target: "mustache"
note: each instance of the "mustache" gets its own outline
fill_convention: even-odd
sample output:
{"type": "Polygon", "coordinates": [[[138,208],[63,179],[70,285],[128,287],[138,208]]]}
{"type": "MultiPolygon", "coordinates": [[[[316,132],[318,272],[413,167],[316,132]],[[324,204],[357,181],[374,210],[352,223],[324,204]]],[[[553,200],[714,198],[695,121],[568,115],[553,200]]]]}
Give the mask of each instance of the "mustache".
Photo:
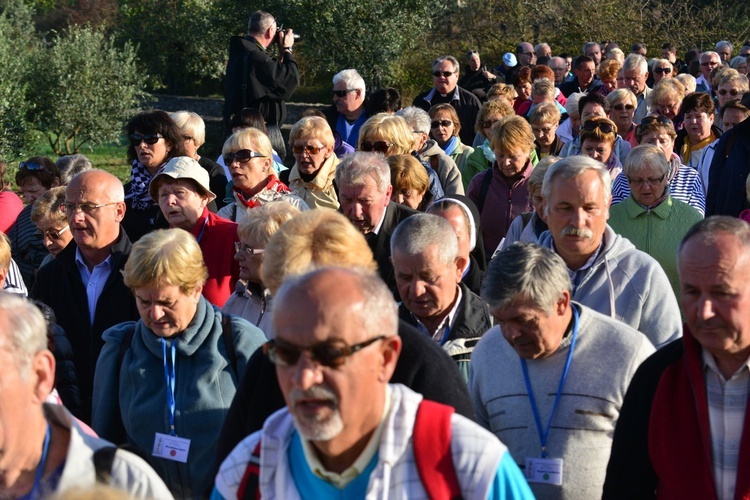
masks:
{"type": "Polygon", "coordinates": [[[567,226],[563,228],[560,234],[562,236],[573,236],[591,239],[593,238],[593,232],[586,228],[578,228],[571,226],[567,226]]]}
{"type": "Polygon", "coordinates": [[[338,398],[334,391],[328,387],[320,385],[316,385],[306,390],[295,388],[290,391],[290,399],[292,406],[296,406],[300,400],[307,400],[311,399],[326,400],[330,401],[332,405],[338,407],[338,398]]]}

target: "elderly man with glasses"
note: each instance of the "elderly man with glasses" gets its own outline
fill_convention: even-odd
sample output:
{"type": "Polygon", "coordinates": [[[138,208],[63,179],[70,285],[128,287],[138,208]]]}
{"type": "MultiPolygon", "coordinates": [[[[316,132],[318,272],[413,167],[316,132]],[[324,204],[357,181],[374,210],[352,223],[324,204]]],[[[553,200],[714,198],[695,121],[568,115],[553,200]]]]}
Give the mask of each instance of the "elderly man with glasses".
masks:
{"type": "Polygon", "coordinates": [[[77,416],[85,422],[90,423],[94,371],[99,353],[103,345],[102,333],[110,327],[123,322],[137,320],[139,316],[132,293],[124,284],[121,272],[130,254],[131,243],[121,224],[126,210],[122,183],[113,174],[100,170],[88,170],[74,177],[67,186],[63,206],[73,239],[50,263],[39,269],[31,296],[52,308],[57,318],[57,322],[66,332],[74,352],[74,360],[81,396],[81,413],[77,416]]]}
{"type": "Polygon", "coordinates": [[[340,136],[343,141],[356,148],[359,137],[359,130],[368,118],[367,103],[365,99],[366,87],[364,80],[356,69],[345,69],[333,76],[333,105],[322,111],[332,130],[340,136]]]}
{"type": "Polygon", "coordinates": [[[420,94],[413,100],[413,105],[428,112],[433,105],[446,103],[451,104],[457,112],[461,126],[460,139],[465,144],[471,144],[474,139],[474,126],[477,114],[481,106],[480,100],[472,93],[458,85],[459,75],[459,64],[455,57],[449,55],[438,57],[433,64],[434,87],[430,90],[420,94]]]}
{"type": "Polygon", "coordinates": [[[713,51],[705,51],[700,57],[700,69],[701,75],[696,80],[696,91],[701,92],[712,93],[711,74],[714,68],[721,65],[721,60],[719,54],[713,51]]]}

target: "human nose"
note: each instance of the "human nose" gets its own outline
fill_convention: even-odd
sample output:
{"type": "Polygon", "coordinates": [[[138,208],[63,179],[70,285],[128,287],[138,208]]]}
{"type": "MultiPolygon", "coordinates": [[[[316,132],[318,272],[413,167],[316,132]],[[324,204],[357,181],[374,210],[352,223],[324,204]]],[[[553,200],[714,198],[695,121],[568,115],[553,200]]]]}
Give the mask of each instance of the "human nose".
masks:
{"type": "Polygon", "coordinates": [[[295,386],[302,390],[307,390],[314,386],[322,383],[323,379],[321,365],[310,358],[310,354],[306,351],[303,351],[300,355],[299,359],[294,367],[293,382],[295,386]]]}
{"type": "Polygon", "coordinates": [[[570,222],[572,226],[579,228],[584,226],[587,216],[585,210],[581,209],[577,209],[572,211],[570,222]]]}
{"type": "Polygon", "coordinates": [[[708,320],[714,317],[715,315],[713,304],[709,297],[703,295],[699,298],[698,311],[699,320],[708,320]]]}
{"type": "Polygon", "coordinates": [[[157,321],[161,319],[164,315],[164,311],[162,306],[156,305],[152,305],[149,312],[151,319],[157,321]]]}
{"type": "Polygon", "coordinates": [[[414,298],[424,295],[425,291],[425,286],[423,281],[418,279],[413,279],[410,285],[410,293],[414,298]]]}

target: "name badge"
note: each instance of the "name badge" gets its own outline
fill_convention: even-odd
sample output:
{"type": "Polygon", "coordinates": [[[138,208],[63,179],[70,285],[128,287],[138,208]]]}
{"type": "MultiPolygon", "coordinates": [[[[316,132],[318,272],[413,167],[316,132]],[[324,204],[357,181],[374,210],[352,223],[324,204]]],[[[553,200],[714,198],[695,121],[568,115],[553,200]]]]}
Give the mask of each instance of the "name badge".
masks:
{"type": "Polygon", "coordinates": [[[526,457],[526,478],[528,482],[552,484],[557,485],[562,485],[563,459],[541,458],[534,458],[526,457]]]}
{"type": "Polygon", "coordinates": [[[186,463],[188,458],[190,443],[190,439],[182,438],[168,434],[156,433],[152,455],[158,457],[179,462],[186,463]]]}

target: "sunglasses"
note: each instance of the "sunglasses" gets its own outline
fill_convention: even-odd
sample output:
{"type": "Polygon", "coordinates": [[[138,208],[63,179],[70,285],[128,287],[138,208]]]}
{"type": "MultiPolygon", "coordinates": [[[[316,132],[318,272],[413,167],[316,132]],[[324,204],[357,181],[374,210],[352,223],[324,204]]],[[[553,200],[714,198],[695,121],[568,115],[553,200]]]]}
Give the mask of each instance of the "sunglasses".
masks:
{"type": "Polygon", "coordinates": [[[367,141],[363,141],[360,146],[360,150],[365,152],[369,152],[373,151],[385,154],[394,144],[389,142],[383,141],[373,141],[375,142],[367,141]]]}
{"type": "Polygon", "coordinates": [[[68,202],[61,204],[61,211],[69,216],[76,214],[79,210],[83,213],[87,215],[92,215],[102,208],[108,206],[114,205],[120,202],[113,202],[101,204],[83,204],[67,203],[68,202]]]}
{"type": "Polygon", "coordinates": [[[457,72],[443,71],[434,71],[433,73],[434,77],[442,77],[447,78],[457,72]]]}
{"type": "Polygon", "coordinates": [[[315,155],[324,150],[326,147],[317,147],[308,145],[304,146],[299,146],[295,145],[291,147],[294,154],[301,154],[306,151],[310,155],[315,155]]]}
{"type": "Polygon", "coordinates": [[[66,231],[69,230],[69,226],[66,226],[58,230],[53,229],[49,229],[45,231],[37,230],[34,234],[38,239],[43,240],[45,237],[54,240],[60,239],[62,234],[66,231]]]}
{"type": "Polygon", "coordinates": [[[292,366],[296,364],[304,351],[309,352],[311,360],[322,366],[334,368],[343,365],[348,357],[374,343],[388,337],[381,335],[351,346],[340,340],[333,340],[316,344],[309,347],[303,347],[288,343],[277,338],[269,341],[263,345],[263,352],[273,364],[280,366],[292,366]]]}
{"type": "Polygon", "coordinates": [[[345,97],[348,93],[353,92],[354,92],[358,89],[348,89],[344,90],[334,90],[333,92],[334,96],[341,98],[345,97]]]}
{"type": "Polygon", "coordinates": [[[593,131],[597,129],[597,128],[606,134],[612,133],[614,130],[613,126],[609,123],[605,122],[600,122],[591,120],[587,120],[583,125],[583,129],[589,131],[593,131]]]}
{"type": "Polygon", "coordinates": [[[645,126],[651,124],[655,122],[667,125],[667,124],[671,125],[672,121],[668,118],[663,116],[650,116],[643,118],[639,126],[645,126]]]}
{"type": "Polygon", "coordinates": [[[726,90],[727,89],[722,89],[718,91],[718,95],[724,96],[728,94],[732,96],[733,97],[738,95],[742,93],[742,92],[736,89],[726,90]]]}
{"type": "Polygon", "coordinates": [[[431,122],[431,128],[433,129],[437,128],[441,126],[445,128],[446,128],[453,124],[453,122],[449,120],[436,120],[431,122]]]}
{"type": "Polygon", "coordinates": [[[241,242],[235,242],[234,244],[235,252],[239,254],[242,253],[246,254],[250,256],[263,254],[266,251],[263,249],[254,249],[249,247],[241,242]]]}
{"type": "Polygon", "coordinates": [[[660,74],[667,74],[671,73],[672,69],[667,67],[660,67],[654,69],[654,72],[660,74]]]}
{"type": "Polygon", "coordinates": [[[19,169],[23,169],[31,171],[41,171],[49,174],[55,176],[48,168],[44,166],[37,163],[29,162],[19,162],[19,169]]]}
{"type": "Polygon", "coordinates": [[[164,137],[160,134],[145,134],[147,135],[139,134],[130,134],[130,140],[132,145],[137,146],[144,142],[148,145],[153,145],[155,144],[164,137]]]}
{"type": "Polygon", "coordinates": [[[634,179],[636,178],[627,177],[628,183],[634,185],[640,185],[642,186],[648,184],[653,186],[658,184],[662,182],[665,178],[667,174],[665,174],[658,178],[634,179]]]}
{"type": "Polygon", "coordinates": [[[485,129],[490,128],[496,123],[500,120],[486,120],[484,121],[483,122],[483,126],[485,129]]]}
{"type": "Polygon", "coordinates": [[[613,106],[613,109],[620,111],[624,110],[624,109],[629,111],[635,109],[635,106],[631,104],[624,105],[622,104],[618,104],[613,106]]]}
{"type": "Polygon", "coordinates": [[[230,165],[235,161],[241,163],[245,163],[249,161],[253,158],[261,158],[266,156],[261,153],[246,149],[241,149],[235,152],[223,155],[224,162],[226,166],[230,165]]]}

